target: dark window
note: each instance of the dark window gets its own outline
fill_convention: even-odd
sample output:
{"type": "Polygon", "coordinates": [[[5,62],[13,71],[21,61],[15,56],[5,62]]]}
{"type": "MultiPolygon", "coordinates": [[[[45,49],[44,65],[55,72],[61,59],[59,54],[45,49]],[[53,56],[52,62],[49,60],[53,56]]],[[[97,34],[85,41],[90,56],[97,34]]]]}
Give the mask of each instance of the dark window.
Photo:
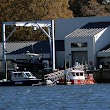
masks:
{"type": "Polygon", "coordinates": [[[76,73],[76,76],[79,76],[79,73],[76,73]]]}
{"type": "Polygon", "coordinates": [[[83,73],[80,73],[80,76],[83,76],[83,73]]]}
{"type": "Polygon", "coordinates": [[[14,77],[18,76],[17,75],[17,73],[14,73],[14,77]]]}
{"type": "Polygon", "coordinates": [[[78,47],[87,47],[87,43],[71,43],[71,48],[78,47]]]}
{"type": "Polygon", "coordinates": [[[74,77],[75,75],[74,71],[73,73],[72,73],[74,77]]]}
{"type": "Polygon", "coordinates": [[[18,73],[18,77],[22,77],[22,73],[18,73]]]}

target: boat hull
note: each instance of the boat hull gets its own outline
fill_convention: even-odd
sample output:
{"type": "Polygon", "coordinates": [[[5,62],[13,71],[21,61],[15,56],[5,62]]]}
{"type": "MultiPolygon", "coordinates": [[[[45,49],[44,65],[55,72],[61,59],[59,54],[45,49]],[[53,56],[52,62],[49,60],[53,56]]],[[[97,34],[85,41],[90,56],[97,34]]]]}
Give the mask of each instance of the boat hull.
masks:
{"type": "Polygon", "coordinates": [[[0,82],[0,86],[29,86],[42,85],[42,81],[40,80],[28,80],[24,81],[6,81],[0,82]]]}

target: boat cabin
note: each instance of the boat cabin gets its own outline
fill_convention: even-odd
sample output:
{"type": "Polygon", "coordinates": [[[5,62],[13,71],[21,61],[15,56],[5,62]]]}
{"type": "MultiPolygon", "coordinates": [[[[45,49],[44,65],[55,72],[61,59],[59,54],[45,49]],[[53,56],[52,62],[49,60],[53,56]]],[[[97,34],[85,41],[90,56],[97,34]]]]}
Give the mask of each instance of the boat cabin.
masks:
{"type": "Polygon", "coordinates": [[[69,71],[67,75],[67,79],[71,79],[75,80],[76,79],[77,80],[82,79],[80,80],[85,80],[86,76],[84,71],[82,70],[71,70],[73,71],[69,71]]]}
{"type": "Polygon", "coordinates": [[[11,72],[11,80],[14,81],[28,80],[36,79],[36,77],[32,75],[32,73],[28,71],[19,71],[15,72],[11,72]]]}

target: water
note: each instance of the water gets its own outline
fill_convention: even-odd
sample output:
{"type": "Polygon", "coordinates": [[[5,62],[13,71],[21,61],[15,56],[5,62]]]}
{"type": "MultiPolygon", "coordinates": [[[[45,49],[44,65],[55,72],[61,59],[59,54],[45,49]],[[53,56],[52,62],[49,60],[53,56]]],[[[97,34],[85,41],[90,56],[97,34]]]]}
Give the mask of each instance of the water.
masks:
{"type": "Polygon", "coordinates": [[[81,85],[77,86],[73,85],[59,85],[53,86],[38,86],[20,87],[0,87],[0,110],[110,110],[110,84],[97,84],[93,85],[81,85]]]}

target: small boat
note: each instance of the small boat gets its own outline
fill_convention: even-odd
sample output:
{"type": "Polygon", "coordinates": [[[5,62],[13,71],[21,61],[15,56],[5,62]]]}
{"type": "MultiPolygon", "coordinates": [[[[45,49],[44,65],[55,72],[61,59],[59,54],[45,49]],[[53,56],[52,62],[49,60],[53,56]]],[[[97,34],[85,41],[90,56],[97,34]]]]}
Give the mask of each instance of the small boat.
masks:
{"type": "Polygon", "coordinates": [[[64,76],[66,77],[59,79],[58,84],[72,84],[77,85],[90,84],[94,84],[95,82],[94,77],[93,79],[93,74],[87,74],[83,67],[83,65],[79,65],[79,67],[78,65],[76,69],[76,67],[68,69],[64,71],[64,76]]]}
{"type": "Polygon", "coordinates": [[[69,83],[77,85],[86,84],[94,84],[95,82],[94,77],[93,79],[93,74],[86,74],[84,70],[71,70],[73,71],[69,71],[66,77],[67,83],[68,84],[69,83]]]}
{"type": "Polygon", "coordinates": [[[12,71],[11,74],[11,80],[5,80],[7,79],[0,80],[0,86],[31,86],[38,85],[42,85],[42,79],[39,79],[34,76],[33,75],[31,72],[27,71],[12,71]]]}
{"type": "Polygon", "coordinates": [[[13,62],[17,64],[17,66],[21,69],[27,68],[32,69],[33,67],[37,69],[37,70],[41,70],[45,68],[44,67],[46,66],[46,63],[42,61],[44,61],[42,57],[42,55],[33,53],[30,53],[28,50],[26,54],[26,59],[16,59],[12,60],[13,62]]]}

